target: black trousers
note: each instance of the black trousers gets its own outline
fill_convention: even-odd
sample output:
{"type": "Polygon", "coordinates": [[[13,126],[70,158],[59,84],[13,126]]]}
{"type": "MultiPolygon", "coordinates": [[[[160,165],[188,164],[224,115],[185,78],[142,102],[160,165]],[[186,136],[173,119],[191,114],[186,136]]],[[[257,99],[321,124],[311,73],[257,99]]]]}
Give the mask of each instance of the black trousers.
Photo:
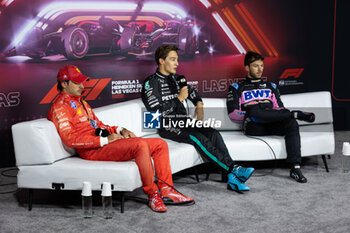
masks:
{"type": "Polygon", "coordinates": [[[231,157],[220,133],[216,130],[212,128],[205,128],[201,127],[199,128],[195,127],[191,128],[177,128],[163,129],[159,130],[159,135],[164,138],[170,139],[177,142],[192,144],[205,160],[208,160],[218,166],[222,170],[227,172],[231,172],[235,163],[234,162],[231,157]]]}
{"type": "Polygon", "coordinates": [[[287,162],[292,163],[301,163],[300,137],[299,130],[299,126],[297,122],[291,114],[288,109],[274,110],[276,109],[264,109],[257,105],[249,108],[246,113],[246,117],[244,121],[243,128],[245,134],[253,136],[277,135],[281,136],[285,136],[285,140],[287,155],[287,162]]]}

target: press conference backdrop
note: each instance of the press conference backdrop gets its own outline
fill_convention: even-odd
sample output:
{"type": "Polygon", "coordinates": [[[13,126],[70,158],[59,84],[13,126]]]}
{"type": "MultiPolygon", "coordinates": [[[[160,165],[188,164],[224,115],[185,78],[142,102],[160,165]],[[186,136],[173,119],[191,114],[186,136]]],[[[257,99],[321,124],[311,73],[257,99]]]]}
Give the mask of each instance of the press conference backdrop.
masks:
{"type": "MultiPolygon", "coordinates": [[[[85,86],[84,98],[93,108],[140,97],[140,93],[143,81],[147,76],[155,72],[156,66],[153,56],[155,49],[161,44],[177,44],[180,48],[180,54],[178,73],[184,75],[188,83],[197,88],[202,97],[225,97],[229,85],[245,77],[243,62],[245,52],[252,50],[265,55],[265,69],[263,78],[279,85],[282,94],[320,90],[334,91],[336,112],[349,114],[346,107],[348,102],[339,99],[350,99],[349,93],[344,90],[342,71],[337,65],[333,76],[332,69],[333,47],[337,54],[341,54],[345,39],[341,39],[341,34],[345,32],[345,0],[332,1],[272,0],[261,1],[257,0],[178,0],[168,1],[138,0],[133,1],[91,0],[67,1],[37,0],[27,1],[23,0],[5,1],[0,2],[0,49],[1,53],[0,68],[1,72],[0,87],[0,140],[1,146],[0,167],[16,165],[12,142],[11,127],[14,123],[45,117],[51,104],[57,96],[56,77],[59,68],[67,64],[77,65],[82,73],[92,78],[85,86]],[[336,28],[340,35],[336,38],[336,47],[333,46],[334,30],[334,17],[337,21],[336,28]]],[[[344,129],[349,127],[348,120],[340,118],[339,123],[335,115],[336,127],[344,129]]],[[[342,58],[335,57],[338,63],[342,58]]]]}

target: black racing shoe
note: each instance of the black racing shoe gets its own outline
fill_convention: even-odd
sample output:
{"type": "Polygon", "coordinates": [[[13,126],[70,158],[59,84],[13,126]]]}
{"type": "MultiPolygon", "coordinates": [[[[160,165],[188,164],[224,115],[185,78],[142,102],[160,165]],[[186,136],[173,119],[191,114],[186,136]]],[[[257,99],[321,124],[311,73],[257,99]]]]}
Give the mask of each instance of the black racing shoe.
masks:
{"type": "Polygon", "coordinates": [[[306,183],[307,181],[306,177],[304,177],[302,173],[300,168],[291,168],[290,173],[290,177],[296,180],[297,182],[302,183],[306,183]]]}
{"type": "Polygon", "coordinates": [[[311,112],[295,111],[290,112],[292,113],[293,117],[299,120],[300,120],[312,123],[313,122],[315,121],[315,114],[311,112]]]}

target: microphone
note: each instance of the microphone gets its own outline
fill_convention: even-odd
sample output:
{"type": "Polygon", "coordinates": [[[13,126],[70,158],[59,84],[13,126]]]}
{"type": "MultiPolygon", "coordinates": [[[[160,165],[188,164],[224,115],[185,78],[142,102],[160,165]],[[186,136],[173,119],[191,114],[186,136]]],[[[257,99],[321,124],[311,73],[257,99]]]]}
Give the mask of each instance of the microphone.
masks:
{"type": "MultiPolygon", "coordinates": [[[[187,81],[185,76],[181,75],[180,75],[176,78],[176,82],[177,81],[180,88],[180,89],[186,86],[187,86],[187,81]]],[[[186,114],[190,113],[189,112],[187,101],[187,99],[185,99],[182,103],[186,111],[186,114]]]]}
{"type": "Polygon", "coordinates": [[[187,81],[185,76],[181,75],[176,78],[179,85],[180,89],[185,86],[187,86],[187,81]]]}
{"type": "Polygon", "coordinates": [[[108,134],[110,134],[108,130],[103,128],[96,128],[95,133],[96,136],[106,137],[110,135],[108,134]]]}

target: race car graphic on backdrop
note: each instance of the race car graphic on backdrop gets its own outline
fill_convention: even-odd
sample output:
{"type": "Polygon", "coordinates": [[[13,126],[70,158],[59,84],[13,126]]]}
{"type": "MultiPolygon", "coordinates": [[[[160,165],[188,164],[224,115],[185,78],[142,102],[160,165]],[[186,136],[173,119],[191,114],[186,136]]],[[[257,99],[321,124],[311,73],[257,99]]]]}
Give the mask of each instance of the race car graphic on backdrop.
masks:
{"type": "Polygon", "coordinates": [[[109,2],[101,2],[97,4],[92,2],[70,3],[52,3],[39,12],[35,19],[20,32],[4,52],[5,57],[24,55],[35,59],[58,54],[63,55],[68,59],[81,59],[88,55],[97,55],[106,54],[127,56],[132,55],[137,56],[152,55],[157,47],[164,44],[177,45],[180,49],[180,55],[192,57],[198,52],[210,52],[210,41],[205,33],[199,34],[199,25],[178,6],[165,3],[142,3],[138,4],[123,2],[116,4],[109,2]]]}

